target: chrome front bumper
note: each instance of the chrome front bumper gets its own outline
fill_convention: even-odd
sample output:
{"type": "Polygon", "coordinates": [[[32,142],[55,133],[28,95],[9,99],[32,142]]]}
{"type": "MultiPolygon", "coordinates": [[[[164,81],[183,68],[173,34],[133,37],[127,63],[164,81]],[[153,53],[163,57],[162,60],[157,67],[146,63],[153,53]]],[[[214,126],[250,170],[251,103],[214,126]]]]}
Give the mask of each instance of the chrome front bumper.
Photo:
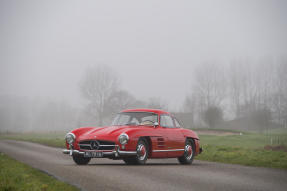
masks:
{"type": "MultiPolygon", "coordinates": [[[[137,152],[135,151],[123,151],[119,150],[103,151],[99,150],[97,151],[103,152],[103,156],[105,157],[106,156],[112,156],[116,157],[123,156],[133,156],[137,154],[137,152]]],[[[85,153],[86,152],[77,150],[69,149],[71,150],[65,149],[63,150],[63,154],[68,154],[72,156],[73,154],[84,155],[85,153]]],[[[93,152],[91,151],[85,151],[88,152],[93,152]]]]}

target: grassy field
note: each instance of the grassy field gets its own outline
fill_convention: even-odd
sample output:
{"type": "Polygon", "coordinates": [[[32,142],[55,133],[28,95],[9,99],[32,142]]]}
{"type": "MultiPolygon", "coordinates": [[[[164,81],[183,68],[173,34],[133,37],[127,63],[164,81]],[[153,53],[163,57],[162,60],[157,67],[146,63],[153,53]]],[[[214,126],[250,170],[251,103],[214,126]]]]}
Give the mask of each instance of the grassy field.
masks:
{"type": "Polygon", "coordinates": [[[251,166],[257,166],[277,168],[287,169],[287,152],[281,150],[277,151],[268,150],[264,149],[265,146],[270,145],[275,147],[280,145],[287,148],[287,129],[277,130],[266,133],[258,134],[260,133],[249,133],[243,132],[242,135],[237,134],[237,135],[220,136],[218,135],[205,135],[204,134],[199,135],[201,144],[204,150],[202,154],[196,157],[197,159],[202,160],[219,162],[235,164],[239,164],[251,166]]]}
{"type": "Polygon", "coordinates": [[[57,190],[66,191],[75,191],[80,189],[60,181],[52,177],[37,170],[15,160],[7,156],[0,152],[0,191],[20,191],[24,190],[39,191],[53,191],[57,190]]]}
{"type": "MultiPolygon", "coordinates": [[[[240,133],[235,131],[228,131],[219,129],[215,130],[206,129],[204,130],[200,129],[201,132],[208,131],[215,131],[219,133],[213,135],[199,134],[201,144],[204,150],[203,153],[196,157],[196,159],[201,160],[212,161],[226,163],[266,167],[287,169],[287,152],[281,151],[264,150],[265,145],[270,145],[274,146],[279,145],[287,146],[287,129],[272,130],[267,133],[254,133],[242,132],[241,136],[240,133]],[[232,132],[234,135],[221,136],[226,132],[232,132]]],[[[0,139],[10,139],[28,141],[34,142],[55,147],[64,147],[65,145],[64,139],[65,133],[48,133],[44,134],[28,133],[23,134],[4,134],[0,135],[0,139]]]]}

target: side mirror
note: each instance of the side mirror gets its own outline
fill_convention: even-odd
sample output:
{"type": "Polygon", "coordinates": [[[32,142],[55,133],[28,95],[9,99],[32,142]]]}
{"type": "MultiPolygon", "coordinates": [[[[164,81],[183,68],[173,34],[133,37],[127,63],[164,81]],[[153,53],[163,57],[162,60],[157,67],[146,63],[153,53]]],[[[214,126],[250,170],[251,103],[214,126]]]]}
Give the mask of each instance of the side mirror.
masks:
{"type": "Polygon", "coordinates": [[[154,128],[160,125],[159,124],[158,122],[154,122],[154,128]]]}

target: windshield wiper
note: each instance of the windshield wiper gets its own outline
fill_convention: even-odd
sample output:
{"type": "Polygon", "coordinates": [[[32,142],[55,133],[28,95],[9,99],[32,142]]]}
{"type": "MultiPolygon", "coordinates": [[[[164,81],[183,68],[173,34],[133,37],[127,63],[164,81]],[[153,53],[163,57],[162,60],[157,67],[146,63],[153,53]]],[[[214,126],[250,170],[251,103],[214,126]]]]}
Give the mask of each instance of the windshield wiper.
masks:
{"type": "Polygon", "coordinates": [[[124,126],[125,125],[129,126],[132,125],[136,126],[138,124],[134,123],[128,123],[123,125],[124,126]]]}

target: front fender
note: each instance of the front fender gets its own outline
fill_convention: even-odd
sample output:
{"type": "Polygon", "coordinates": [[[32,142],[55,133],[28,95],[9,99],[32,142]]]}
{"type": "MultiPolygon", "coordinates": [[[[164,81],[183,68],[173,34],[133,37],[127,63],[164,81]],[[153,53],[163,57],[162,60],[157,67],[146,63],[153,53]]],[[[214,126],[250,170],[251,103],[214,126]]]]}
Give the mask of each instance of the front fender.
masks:
{"type": "MultiPolygon", "coordinates": [[[[130,151],[132,151],[136,150],[136,148],[138,141],[141,137],[150,137],[150,138],[155,137],[159,137],[163,136],[159,133],[151,131],[154,128],[152,127],[146,127],[148,128],[136,129],[131,129],[128,131],[126,131],[130,139],[128,143],[124,148],[124,149],[121,146],[121,149],[130,151]]],[[[120,145],[119,142],[118,144],[120,145]]]]}
{"type": "MultiPolygon", "coordinates": [[[[74,143],[73,144],[74,148],[75,147],[75,143],[78,142],[79,136],[85,133],[86,132],[87,132],[94,128],[95,127],[82,127],[75,129],[69,132],[72,133],[76,136],[76,139],[74,143]]],[[[66,141],[66,146],[69,150],[69,145],[66,141]]]]}

